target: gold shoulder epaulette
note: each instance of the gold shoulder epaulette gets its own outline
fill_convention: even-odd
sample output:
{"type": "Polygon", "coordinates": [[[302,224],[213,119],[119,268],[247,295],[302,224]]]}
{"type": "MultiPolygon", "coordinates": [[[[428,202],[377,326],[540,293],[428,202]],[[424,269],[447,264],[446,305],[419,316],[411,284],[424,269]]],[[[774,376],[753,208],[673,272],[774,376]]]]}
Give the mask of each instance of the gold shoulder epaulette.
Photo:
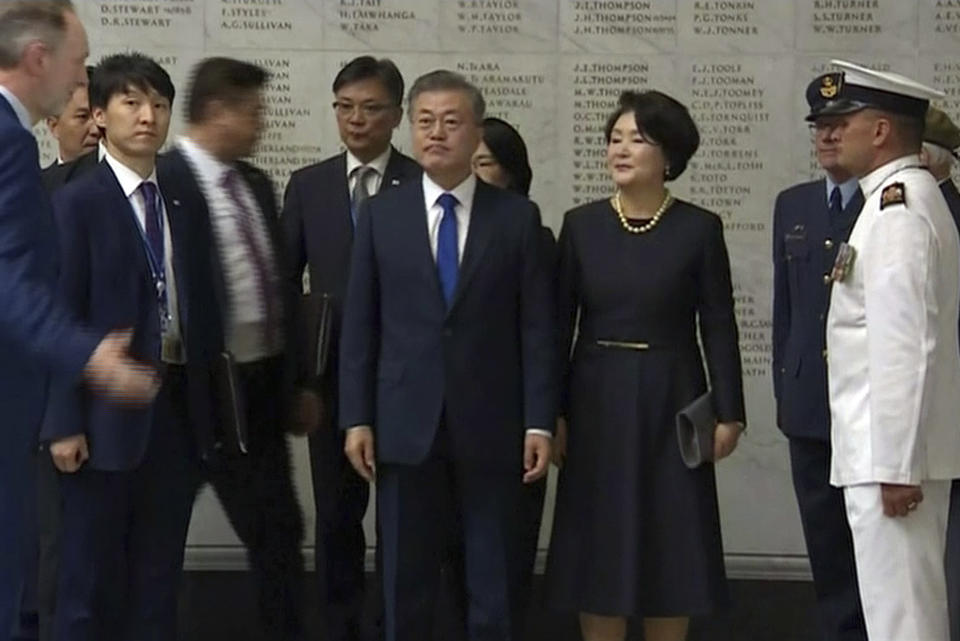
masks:
{"type": "Polygon", "coordinates": [[[881,200],[880,209],[882,210],[888,206],[900,204],[905,204],[905,185],[901,182],[897,182],[889,185],[884,188],[881,194],[881,200]]]}

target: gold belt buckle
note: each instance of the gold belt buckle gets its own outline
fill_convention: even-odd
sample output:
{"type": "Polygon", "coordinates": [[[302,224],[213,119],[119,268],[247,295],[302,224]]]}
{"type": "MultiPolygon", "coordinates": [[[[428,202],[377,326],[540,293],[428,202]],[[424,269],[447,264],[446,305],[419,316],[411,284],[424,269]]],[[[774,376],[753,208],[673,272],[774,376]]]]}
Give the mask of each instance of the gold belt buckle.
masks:
{"type": "Polygon", "coordinates": [[[649,343],[643,342],[635,342],[600,339],[596,341],[597,345],[604,347],[627,349],[639,351],[649,350],[649,343]]]}

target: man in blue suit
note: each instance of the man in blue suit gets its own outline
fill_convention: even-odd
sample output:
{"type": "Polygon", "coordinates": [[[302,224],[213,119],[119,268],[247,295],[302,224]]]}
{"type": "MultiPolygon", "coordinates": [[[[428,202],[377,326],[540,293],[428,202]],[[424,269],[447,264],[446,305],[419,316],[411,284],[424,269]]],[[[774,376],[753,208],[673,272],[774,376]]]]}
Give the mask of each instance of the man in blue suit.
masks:
{"type": "Polygon", "coordinates": [[[832,95],[836,74],[826,74],[812,81],[806,94],[817,159],[826,173],[825,178],[791,187],[778,195],[774,213],[773,256],[774,260],[773,371],[778,425],[789,440],[792,474],[814,580],[823,639],[830,641],[867,641],[858,588],[853,548],[842,491],[829,485],[831,452],[825,342],[825,323],[830,291],[829,275],[839,246],[846,241],[864,201],[857,179],[837,165],[837,116],[818,115],[832,95]]]}
{"type": "Polygon", "coordinates": [[[32,461],[45,401],[49,373],[54,372],[77,381],[85,378],[94,388],[117,400],[142,403],[153,397],[155,382],[152,372],[128,359],[124,337],[78,326],[56,299],[55,291],[58,268],[56,235],[48,200],[42,187],[36,142],[29,129],[43,117],[58,114],[78,85],[86,81],[84,62],[88,51],[85,33],[69,2],[48,0],[17,0],[0,3],[0,414],[5,422],[0,434],[0,568],[0,640],[9,638],[19,606],[19,596],[23,583],[23,529],[26,499],[34,496],[32,461]]]}
{"type": "Polygon", "coordinates": [[[159,398],[147,408],[121,408],[95,397],[69,377],[54,377],[42,432],[61,477],[62,531],[54,636],[57,641],[97,641],[110,638],[165,641],[176,637],[176,597],[188,524],[199,471],[196,445],[186,419],[185,356],[179,320],[187,312],[178,302],[178,257],[170,238],[166,204],[156,180],[155,157],[167,134],[174,88],[168,74],[154,61],[137,53],[105,57],[92,76],[90,98],[94,119],[105,134],[105,158],[96,168],[59,190],[54,198],[55,217],[60,234],[61,273],[58,292],[77,318],[93,328],[130,327],[134,356],[164,370],[159,398]],[[112,598],[122,594],[125,600],[118,616],[112,598]]]}
{"type": "Polygon", "coordinates": [[[440,572],[451,530],[457,530],[465,563],[468,638],[472,641],[519,639],[516,595],[519,573],[522,483],[541,479],[547,468],[556,397],[552,363],[553,335],[549,278],[539,257],[540,225],[537,208],[525,198],[478,181],[471,171],[471,157],[481,139],[484,102],[480,92],[457,73],[436,70],[416,80],[408,98],[414,154],[425,171],[421,180],[403,184],[369,199],[359,213],[345,306],[341,345],[340,426],[347,430],[345,450],[353,467],[370,482],[376,473],[382,550],[386,641],[419,641],[430,638],[440,572]]]}

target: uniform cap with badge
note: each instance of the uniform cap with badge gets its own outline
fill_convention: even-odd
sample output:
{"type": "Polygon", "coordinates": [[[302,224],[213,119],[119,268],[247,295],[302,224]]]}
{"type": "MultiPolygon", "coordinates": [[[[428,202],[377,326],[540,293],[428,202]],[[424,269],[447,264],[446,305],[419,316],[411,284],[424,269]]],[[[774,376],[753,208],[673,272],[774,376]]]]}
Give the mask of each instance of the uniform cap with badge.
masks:
{"type": "Polygon", "coordinates": [[[944,97],[943,93],[897,73],[877,71],[851,62],[833,59],[831,63],[842,70],[820,75],[808,86],[806,97],[811,110],[805,120],[814,122],[818,117],[850,114],[868,108],[873,108],[892,113],[924,119],[930,100],[944,97]]]}
{"type": "MultiPolygon", "coordinates": [[[[850,114],[868,108],[872,108],[921,120],[927,115],[931,99],[944,97],[943,93],[897,73],[877,71],[851,62],[835,59],[830,62],[842,71],[823,74],[815,79],[807,88],[807,100],[811,108],[807,121],[813,121],[820,117],[850,114]]],[[[847,243],[841,243],[830,276],[832,282],[842,282],[851,271],[856,257],[856,249],[847,243]]],[[[905,184],[898,182],[886,186],[881,195],[880,209],[893,205],[906,203],[905,184]]]]}

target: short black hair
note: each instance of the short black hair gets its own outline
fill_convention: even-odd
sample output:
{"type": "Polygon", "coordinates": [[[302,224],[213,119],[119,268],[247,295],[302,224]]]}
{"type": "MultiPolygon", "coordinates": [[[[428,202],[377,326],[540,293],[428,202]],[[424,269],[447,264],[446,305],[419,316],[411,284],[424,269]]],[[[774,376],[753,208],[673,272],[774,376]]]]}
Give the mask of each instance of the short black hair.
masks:
{"type": "Polygon", "coordinates": [[[688,162],[699,147],[700,139],[697,127],[685,106],[670,96],[655,90],[648,90],[640,92],[626,91],[621,94],[618,107],[608,119],[605,128],[605,139],[609,143],[612,131],[618,119],[626,113],[634,113],[637,128],[643,135],[661,146],[667,165],[665,179],[669,181],[678,178],[686,168],[688,162]]]}
{"type": "Polygon", "coordinates": [[[211,57],[202,60],[193,68],[187,100],[187,122],[195,125],[204,121],[209,102],[220,101],[233,105],[241,102],[249,96],[252,91],[257,91],[263,88],[269,80],[269,72],[260,66],[248,62],[226,57],[211,57]]]}
{"type": "Polygon", "coordinates": [[[408,115],[410,119],[414,119],[413,106],[420,94],[437,91],[459,91],[464,93],[470,102],[476,125],[481,125],[485,115],[486,105],[481,91],[461,74],[456,72],[444,69],[438,69],[422,75],[415,80],[411,88],[407,99],[408,107],[408,115]]]}
{"type": "Polygon", "coordinates": [[[94,68],[89,78],[89,98],[90,108],[106,108],[111,97],[127,92],[131,87],[145,91],[152,89],[169,100],[172,106],[175,94],[175,89],[169,74],[153,59],[143,54],[135,53],[115,54],[103,58],[94,68]]]}
{"type": "Polygon", "coordinates": [[[402,105],[405,87],[403,78],[399,70],[392,60],[385,58],[377,59],[368,55],[355,58],[346,64],[337,74],[332,85],[332,90],[335,94],[343,87],[363,80],[374,79],[379,81],[387,91],[393,104],[398,107],[402,105]]]}
{"type": "Polygon", "coordinates": [[[483,122],[483,142],[500,165],[506,172],[510,178],[509,189],[528,197],[532,178],[532,170],[529,162],[527,148],[521,135],[516,129],[504,120],[494,117],[486,117],[483,122]]]}

